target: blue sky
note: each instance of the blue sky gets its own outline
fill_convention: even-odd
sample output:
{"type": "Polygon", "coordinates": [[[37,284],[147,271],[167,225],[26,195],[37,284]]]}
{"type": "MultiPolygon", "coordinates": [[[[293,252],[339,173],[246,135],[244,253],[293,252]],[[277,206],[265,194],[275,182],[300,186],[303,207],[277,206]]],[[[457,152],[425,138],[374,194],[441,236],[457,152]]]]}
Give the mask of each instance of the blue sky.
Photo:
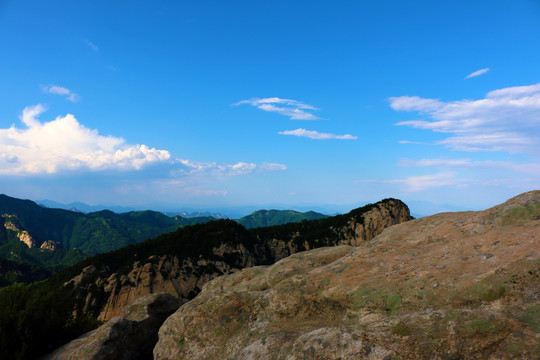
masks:
{"type": "Polygon", "coordinates": [[[540,185],[540,2],[531,0],[505,1],[175,1],[6,1],[0,3],[0,192],[24,198],[161,209],[320,206],[345,212],[358,204],[395,196],[409,203],[414,213],[425,214],[447,209],[482,209],[540,185]]]}

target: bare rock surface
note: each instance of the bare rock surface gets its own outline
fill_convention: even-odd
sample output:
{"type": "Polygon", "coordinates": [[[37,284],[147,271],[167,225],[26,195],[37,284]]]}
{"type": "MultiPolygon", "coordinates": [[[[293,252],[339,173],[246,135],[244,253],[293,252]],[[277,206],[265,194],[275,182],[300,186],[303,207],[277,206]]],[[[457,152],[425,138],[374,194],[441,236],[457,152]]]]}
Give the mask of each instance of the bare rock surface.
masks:
{"type": "Polygon", "coordinates": [[[123,309],[121,316],[113,318],[94,331],[90,332],[58,349],[51,354],[43,358],[43,360],[62,360],[66,359],[89,360],[143,360],[152,358],[152,350],[157,340],[157,331],[165,319],[171,314],[176,311],[181,304],[181,300],[168,293],[158,293],[144,296],[138,299],[123,309]]]}
{"type": "Polygon", "coordinates": [[[4,227],[9,230],[16,232],[16,235],[19,240],[24,243],[30,248],[36,247],[37,243],[35,239],[29,234],[29,232],[21,228],[19,224],[17,216],[8,214],[4,214],[1,216],[5,219],[4,222],[4,227]]]}
{"type": "Polygon", "coordinates": [[[481,212],[444,213],[407,222],[387,228],[379,235],[357,247],[347,245],[323,248],[297,253],[268,266],[251,267],[207,282],[197,297],[185,304],[163,323],[154,352],[154,359],[489,359],[540,359],[540,190],[523,194],[500,205],[481,212]]]}
{"type": "Polygon", "coordinates": [[[53,251],[61,247],[61,244],[59,242],[51,241],[53,240],[50,240],[43,242],[40,247],[41,249],[53,251]]]}

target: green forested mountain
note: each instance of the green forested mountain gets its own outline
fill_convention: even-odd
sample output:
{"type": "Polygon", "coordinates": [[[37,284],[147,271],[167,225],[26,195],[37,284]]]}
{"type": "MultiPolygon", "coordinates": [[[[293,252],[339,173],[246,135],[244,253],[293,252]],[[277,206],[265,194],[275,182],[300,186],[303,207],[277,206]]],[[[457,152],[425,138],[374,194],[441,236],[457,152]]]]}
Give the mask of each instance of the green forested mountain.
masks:
{"type": "Polygon", "coordinates": [[[2,287],[17,282],[22,282],[29,283],[43,280],[51,276],[51,271],[39,266],[0,258],[0,287],[2,287]]]}
{"type": "Polygon", "coordinates": [[[206,222],[214,219],[209,217],[194,218],[172,217],[153,211],[137,211],[121,214],[117,214],[107,210],[85,214],[66,210],[45,208],[29,200],[21,200],[0,194],[0,257],[40,265],[54,271],[73,264],[89,256],[114,250],[132,244],[138,243],[161,234],[173,231],[181,226],[206,222]],[[33,245],[29,246],[21,241],[21,236],[25,231],[33,245]],[[55,250],[39,248],[46,242],[51,242],[55,244],[55,250]]]}
{"type": "Polygon", "coordinates": [[[304,212],[304,213],[291,210],[259,210],[237,220],[236,221],[247,228],[253,228],[280,225],[288,223],[297,223],[306,220],[315,220],[325,218],[329,216],[312,211],[304,212]]]}

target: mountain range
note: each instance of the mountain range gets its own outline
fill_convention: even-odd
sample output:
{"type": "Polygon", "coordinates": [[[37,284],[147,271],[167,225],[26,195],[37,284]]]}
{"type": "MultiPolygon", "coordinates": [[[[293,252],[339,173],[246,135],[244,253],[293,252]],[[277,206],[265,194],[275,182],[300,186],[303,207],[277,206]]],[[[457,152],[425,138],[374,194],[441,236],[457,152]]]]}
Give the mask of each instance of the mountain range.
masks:
{"type": "Polygon", "coordinates": [[[153,239],[89,258],[74,266],[61,271],[44,282],[27,285],[16,284],[0,290],[0,353],[0,357],[15,353],[20,353],[19,359],[32,358],[51,350],[65,342],[98,325],[98,321],[103,321],[119,315],[123,307],[138,297],[166,290],[186,301],[194,298],[208,281],[218,276],[235,272],[243,268],[261,264],[271,264],[294,253],[318,247],[342,244],[357,245],[371,239],[387,227],[410,219],[409,210],[400,200],[387,199],[378,203],[364,206],[347,214],[322,219],[249,230],[232,220],[219,220],[180,228],[171,233],[161,235],[153,239]]]}
{"type": "Polygon", "coordinates": [[[388,199],[356,209],[347,214],[315,220],[249,229],[234,221],[225,219],[187,226],[143,242],[89,258],[52,276],[47,280],[27,285],[16,284],[0,289],[0,358],[33,359],[49,353],[44,359],[263,359],[540,359],[540,191],[531,191],[485,211],[444,213],[413,220],[407,206],[399,200],[388,199]]]}
{"type": "Polygon", "coordinates": [[[109,210],[103,210],[86,214],[62,209],[53,209],[40,206],[31,200],[21,200],[0,194],[0,257],[16,261],[20,261],[41,266],[54,271],[64,268],[82,260],[88,256],[114,250],[132,244],[138,243],[161,234],[173,231],[182,226],[206,222],[215,218],[209,217],[186,218],[179,216],[170,217],[156,211],[134,211],[126,213],[117,214],[109,210]]]}
{"type": "MultiPolygon", "coordinates": [[[[215,220],[209,213],[196,213],[176,215],[162,213],[154,211],[134,211],[118,214],[110,210],[103,210],[87,213],[71,210],[48,208],[28,200],[21,200],[0,194],[0,257],[12,260],[41,266],[51,271],[55,271],[74,264],[89,256],[118,249],[125,246],[138,243],[164,233],[173,231],[180,227],[215,220]]],[[[288,210],[259,210],[236,221],[248,228],[277,225],[292,222],[324,218],[325,215],[313,212],[302,213],[288,210]]],[[[82,204],[69,204],[77,207],[82,204]]]]}

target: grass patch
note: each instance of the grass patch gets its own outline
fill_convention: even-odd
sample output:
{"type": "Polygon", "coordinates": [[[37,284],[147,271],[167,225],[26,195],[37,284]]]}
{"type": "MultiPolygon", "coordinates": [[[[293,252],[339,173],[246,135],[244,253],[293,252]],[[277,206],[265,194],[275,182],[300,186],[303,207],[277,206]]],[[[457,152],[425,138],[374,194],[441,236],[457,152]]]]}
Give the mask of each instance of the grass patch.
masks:
{"type": "Polygon", "coordinates": [[[478,284],[461,292],[455,293],[452,297],[454,300],[467,306],[472,307],[480,306],[484,302],[491,302],[504,297],[507,292],[507,287],[501,284],[503,279],[487,279],[488,283],[478,284]]]}
{"type": "Polygon", "coordinates": [[[535,204],[531,204],[525,207],[514,208],[509,210],[502,218],[502,225],[509,225],[525,221],[535,220],[540,219],[540,202],[535,204]]]}
{"type": "Polygon", "coordinates": [[[329,278],[324,278],[326,279],[322,279],[319,284],[320,284],[320,287],[325,288],[329,286],[331,281],[329,278]]]}
{"type": "Polygon", "coordinates": [[[411,335],[412,331],[412,330],[404,321],[400,321],[400,322],[393,327],[392,327],[391,331],[394,335],[403,336],[407,336],[411,335]]]}
{"type": "Polygon", "coordinates": [[[520,345],[513,343],[508,343],[504,348],[504,350],[509,356],[514,357],[521,353],[522,348],[520,345]]]}
{"type": "Polygon", "coordinates": [[[483,301],[490,302],[498,299],[502,297],[506,294],[506,287],[504,286],[500,286],[496,288],[484,289],[482,290],[479,296],[479,299],[483,301]]]}
{"type": "Polygon", "coordinates": [[[536,333],[540,333],[540,306],[529,306],[526,311],[522,313],[515,316],[516,318],[530,326],[532,331],[536,333]]]}
{"type": "Polygon", "coordinates": [[[181,337],[183,338],[177,339],[177,345],[179,350],[182,351],[186,348],[187,344],[185,337],[181,337]]]}
{"type": "Polygon", "coordinates": [[[529,306],[527,310],[527,315],[528,315],[526,320],[529,325],[530,325],[533,331],[534,332],[539,333],[540,331],[540,306],[529,306]]]}
{"type": "Polygon", "coordinates": [[[467,331],[471,335],[490,335],[495,333],[499,330],[499,326],[491,321],[491,319],[485,318],[475,318],[470,321],[467,331]]]}
{"type": "Polygon", "coordinates": [[[357,308],[361,308],[365,307],[369,304],[375,304],[377,300],[377,291],[373,288],[360,288],[351,294],[353,302],[353,306],[357,308]]]}
{"type": "Polygon", "coordinates": [[[401,306],[401,300],[402,300],[400,295],[391,295],[386,298],[385,305],[385,309],[387,313],[392,314],[396,312],[401,306]]]}

